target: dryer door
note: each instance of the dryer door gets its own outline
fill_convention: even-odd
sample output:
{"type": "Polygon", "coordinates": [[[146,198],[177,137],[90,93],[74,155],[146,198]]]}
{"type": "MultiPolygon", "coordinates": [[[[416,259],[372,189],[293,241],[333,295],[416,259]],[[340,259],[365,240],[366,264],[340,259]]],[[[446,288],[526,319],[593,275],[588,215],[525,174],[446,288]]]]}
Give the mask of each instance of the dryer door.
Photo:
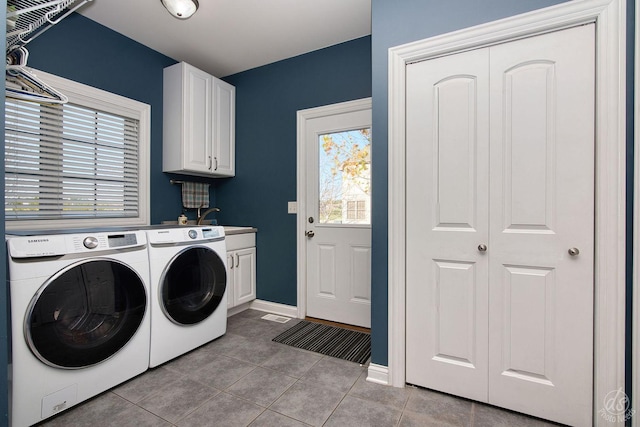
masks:
{"type": "Polygon", "coordinates": [[[189,325],[198,323],[209,317],[219,306],[225,292],[227,279],[225,264],[218,254],[209,248],[203,247],[191,247],[176,255],[168,265],[161,280],[160,287],[161,306],[166,316],[173,322],[179,325],[189,325]]]}
{"type": "Polygon", "coordinates": [[[128,343],[142,323],[147,305],[147,296],[143,281],[135,271],[118,261],[106,259],[93,259],[71,265],[58,273],[47,281],[33,298],[28,309],[24,325],[25,337],[32,352],[42,361],[51,366],[72,369],[94,365],[108,359],[128,343]]]}

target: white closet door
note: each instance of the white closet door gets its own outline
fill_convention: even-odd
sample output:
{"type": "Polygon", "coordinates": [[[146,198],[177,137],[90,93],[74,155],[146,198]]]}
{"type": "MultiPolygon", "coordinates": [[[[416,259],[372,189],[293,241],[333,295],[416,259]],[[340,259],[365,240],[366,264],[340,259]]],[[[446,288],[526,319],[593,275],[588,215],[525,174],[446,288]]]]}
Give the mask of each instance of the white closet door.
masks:
{"type": "Polygon", "coordinates": [[[407,70],[406,272],[407,282],[406,381],[572,425],[590,425],[592,414],[593,318],[594,168],[594,24],[408,65],[407,70]]]}
{"type": "Polygon", "coordinates": [[[490,288],[489,357],[489,403],[573,425],[590,425],[592,416],[594,219],[594,37],[593,24],[492,47],[490,51],[491,77],[491,160],[489,263],[490,288]],[[575,247],[580,254],[572,256],[568,252],[575,247]]]}
{"type": "Polygon", "coordinates": [[[488,50],[484,49],[413,64],[407,67],[407,141],[407,267],[406,378],[407,382],[474,399],[487,401],[487,374],[488,260],[485,252],[478,251],[478,246],[488,242],[488,81],[488,50]]]}

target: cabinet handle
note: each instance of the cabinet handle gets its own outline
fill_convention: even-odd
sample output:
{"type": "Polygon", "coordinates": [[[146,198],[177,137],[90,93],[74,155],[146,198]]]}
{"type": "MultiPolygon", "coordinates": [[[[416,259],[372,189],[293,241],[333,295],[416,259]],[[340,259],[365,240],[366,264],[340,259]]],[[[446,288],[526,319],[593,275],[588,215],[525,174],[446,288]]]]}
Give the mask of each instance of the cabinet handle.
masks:
{"type": "Polygon", "coordinates": [[[217,157],[214,157],[215,162],[215,166],[214,170],[216,170],[217,172],[218,166],[218,162],[217,157]]]}
{"type": "Polygon", "coordinates": [[[208,156],[209,164],[208,169],[211,170],[212,168],[212,157],[210,156],[208,156]]]}
{"type": "Polygon", "coordinates": [[[236,258],[236,267],[239,267],[239,255],[237,254],[235,254],[236,258]]]}
{"type": "Polygon", "coordinates": [[[234,268],[234,264],[233,255],[229,255],[228,258],[231,262],[230,263],[230,267],[228,268],[232,269],[234,268]]]}

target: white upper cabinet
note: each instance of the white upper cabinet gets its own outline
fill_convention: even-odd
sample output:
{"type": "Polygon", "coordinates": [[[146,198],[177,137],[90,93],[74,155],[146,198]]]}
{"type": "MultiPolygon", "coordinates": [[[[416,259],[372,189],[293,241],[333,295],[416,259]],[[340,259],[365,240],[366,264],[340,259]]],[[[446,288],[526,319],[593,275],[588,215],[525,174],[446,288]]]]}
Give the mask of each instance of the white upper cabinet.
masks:
{"type": "Polygon", "coordinates": [[[210,177],[230,177],[235,175],[235,87],[188,64],[182,62],[164,69],[163,94],[163,171],[190,175],[210,177]]]}

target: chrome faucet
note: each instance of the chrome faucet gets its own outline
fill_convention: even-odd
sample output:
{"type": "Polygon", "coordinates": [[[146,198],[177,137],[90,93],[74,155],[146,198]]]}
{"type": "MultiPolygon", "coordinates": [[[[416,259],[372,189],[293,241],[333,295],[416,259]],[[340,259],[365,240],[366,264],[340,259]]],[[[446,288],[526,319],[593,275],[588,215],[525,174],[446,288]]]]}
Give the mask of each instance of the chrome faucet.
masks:
{"type": "Polygon", "coordinates": [[[219,208],[215,207],[205,210],[201,216],[198,208],[198,212],[197,225],[202,225],[202,223],[208,214],[212,212],[219,212],[220,210],[219,208]]]}

